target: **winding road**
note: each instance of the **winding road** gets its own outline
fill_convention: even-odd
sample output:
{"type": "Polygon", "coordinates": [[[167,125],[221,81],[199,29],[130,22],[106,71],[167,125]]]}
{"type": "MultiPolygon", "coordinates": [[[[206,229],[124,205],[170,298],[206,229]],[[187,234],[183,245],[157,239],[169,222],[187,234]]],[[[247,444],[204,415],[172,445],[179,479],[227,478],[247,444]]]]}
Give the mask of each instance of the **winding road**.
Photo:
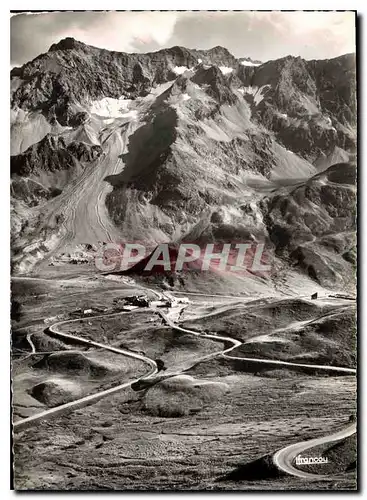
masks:
{"type": "Polygon", "coordinates": [[[273,457],[274,464],[282,471],[288,474],[299,477],[303,479],[316,480],[330,480],[332,476],[328,475],[315,474],[300,470],[293,466],[293,462],[299,454],[305,451],[324,444],[330,443],[344,439],[356,433],[357,429],[356,422],[333,434],[293,444],[286,447],[276,452],[273,457]]]}
{"type": "MultiPolygon", "coordinates": [[[[13,423],[14,431],[21,431],[33,425],[39,421],[92,404],[103,398],[119,392],[137,382],[152,379],[157,374],[158,369],[154,360],[142,355],[80,337],[62,332],[59,328],[63,325],[85,320],[88,318],[83,317],[75,319],[58,322],[49,327],[50,332],[54,335],[63,339],[77,341],[86,345],[105,349],[122,355],[141,360],[149,365],[151,369],[148,373],[134,380],[126,382],[117,386],[44,411],[40,413],[13,423]]],[[[180,326],[169,317],[172,313],[166,315],[162,310],[150,307],[153,312],[157,314],[174,330],[231,344],[230,346],[196,360],[179,371],[165,374],[162,378],[167,378],[187,370],[197,364],[220,355],[229,360],[266,364],[272,366],[276,365],[280,366],[315,370],[352,375],[357,374],[355,369],[325,365],[313,365],[301,363],[293,363],[279,360],[248,358],[228,355],[231,351],[243,343],[232,338],[197,332],[180,326]]],[[[356,424],[354,423],[333,434],[310,440],[292,444],[276,452],[273,457],[273,461],[277,468],[285,473],[305,479],[316,480],[331,479],[331,477],[305,472],[293,466],[293,462],[300,453],[316,446],[340,440],[352,435],[356,432],[356,424]]],[[[151,292],[160,299],[165,298],[165,294],[152,289],[137,286],[147,292],[151,292]]],[[[119,312],[105,315],[91,316],[87,319],[96,319],[117,316],[127,312],[119,312]]],[[[177,308],[179,313],[181,307],[175,303],[175,299],[172,295],[168,298],[173,299],[172,309],[177,308]]],[[[27,339],[32,349],[31,355],[35,353],[35,348],[29,334],[27,339]]]]}
{"type": "MultiPolygon", "coordinates": [[[[13,423],[14,431],[22,430],[29,427],[39,421],[44,420],[52,416],[60,415],[66,412],[80,408],[96,402],[105,397],[119,392],[134,383],[143,379],[145,380],[153,376],[157,373],[158,369],[154,360],[139,354],[129,351],[86,339],[82,337],[61,332],[58,327],[63,324],[79,321],[81,319],[74,319],[76,320],[64,321],[53,324],[49,329],[53,334],[63,339],[77,341],[85,345],[101,348],[126,356],[140,360],[148,364],[151,368],[149,372],[141,377],[100,392],[86,396],[77,400],[49,409],[37,414],[13,423]]],[[[92,318],[106,317],[107,315],[95,316],[92,318]]],[[[107,316],[114,316],[122,314],[121,312],[107,316]]]]}

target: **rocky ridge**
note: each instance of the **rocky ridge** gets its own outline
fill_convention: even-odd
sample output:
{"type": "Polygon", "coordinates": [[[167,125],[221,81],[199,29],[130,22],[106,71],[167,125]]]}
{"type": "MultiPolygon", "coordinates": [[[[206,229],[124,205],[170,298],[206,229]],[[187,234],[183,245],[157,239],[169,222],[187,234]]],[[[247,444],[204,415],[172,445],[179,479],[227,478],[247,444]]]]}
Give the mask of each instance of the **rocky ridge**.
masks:
{"type": "Polygon", "coordinates": [[[128,241],[148,241],[151,246],[163,241],[206,241],[245,238],[251,241],[267,241],[274,246],[277,258],[287,266],[294,266],[324,286],[336,286],[342,275],[353,276],[355,254],[353,247],[355,193],[353,167],[356,143],[355,57],[351,54],[324,61],[308,61],[292,56],[263,63],[244,58],[237,59],[221,46],[206,51],[174,47],[147,54],[129,54],[106,51],[68,38],[52,46],[47,53],[11,72],[12,90],[12,192],[14,199],[13,221],[16,269],[28,269],[41,259],[79,244],[93,244],[113,238],[128,241]],[[41,254],[38,242],[32,246],[33,258],[18,256],[32,240],[43,241],[41,254]],[[91,218],[81,233],[78,226],[84,212],[91,218]]]}

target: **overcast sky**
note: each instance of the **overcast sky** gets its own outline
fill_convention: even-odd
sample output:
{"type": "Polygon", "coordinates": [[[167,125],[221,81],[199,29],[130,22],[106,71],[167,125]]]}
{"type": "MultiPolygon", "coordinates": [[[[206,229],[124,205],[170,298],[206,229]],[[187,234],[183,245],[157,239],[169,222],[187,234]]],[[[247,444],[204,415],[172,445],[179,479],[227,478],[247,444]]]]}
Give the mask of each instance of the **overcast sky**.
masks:
{"type": "Polygon", "coordinates": [[[237,57],[249,57],[264,61],[290,55],[296,55],[308,59],[324,59],[355,51],[355,20],[353,12],[185,12],[148,12],[62,12],[42,14],[20,14],[11,16],[11,65],[20,65],[47,51],[52,44],[67,36],[71,36],[88,44],[116,51],[137,52],[147,52],[177,45],[193,48],[209,48],[221,44],[237,57]]]}

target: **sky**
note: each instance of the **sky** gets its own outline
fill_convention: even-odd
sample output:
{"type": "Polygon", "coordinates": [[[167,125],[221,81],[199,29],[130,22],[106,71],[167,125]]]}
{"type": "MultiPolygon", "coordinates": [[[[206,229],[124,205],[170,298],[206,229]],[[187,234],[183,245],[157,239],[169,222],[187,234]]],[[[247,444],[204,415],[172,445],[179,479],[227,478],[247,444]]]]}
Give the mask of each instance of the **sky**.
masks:
{"type": "Polygon", "coordinates": [[[238,12],[153,12],[149,11],[137,12],[58,12],[35,14],[13,14],[11,18],[11,66],[19,66],[47,51],[51,45],[68,36],[94,46],[116,51],[131,52],[148,52],[178,45],[189,48],[206,49],[219,45],[224,46],[236,57],[245,57],[265,61],[289,55],[301,56],[306,59],[326,59],[355,51],[355,19],[354,12],[304,12],[300,11],[290,12],[273,11],[269,12],[252,11],[238,12]]]}

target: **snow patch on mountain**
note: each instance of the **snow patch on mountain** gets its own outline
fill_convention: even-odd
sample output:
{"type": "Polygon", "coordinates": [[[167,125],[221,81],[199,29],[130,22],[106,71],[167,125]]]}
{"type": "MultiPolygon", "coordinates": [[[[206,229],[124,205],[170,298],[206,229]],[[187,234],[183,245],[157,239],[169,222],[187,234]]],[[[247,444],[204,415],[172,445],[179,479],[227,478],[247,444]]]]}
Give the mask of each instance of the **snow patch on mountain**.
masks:
{"type": "Polygon", "coordinates": [[[229,74],[233,72],[233,68],[225,66],[220,66],[219,68],[220,70],[224,75],[229,74]]]}
{"type": "Polygon", "coordinates": [[[90,113],[97,115],[101,117],[112,118],[117,118],[125,116],[129,113],[129,106],[132,101],[128,99],[121,98],[117,99],[106,97],[100,100],[92,101],[90,109],[90,113]]]}
{"type": "Polygon", "coordinates": [[[178,75],[180,75],[184,73],[189,70],[189,68],[185,66],[176,66],[173,68],[173,72],[177,74],[178,75]]]}
{"type": "Polygon", "coordinates": [[[274,141],[273,146],[275,154],[275,163],[272,169],[270,177],[272,180],[276,179],[294,177],[292,178],[306,179],[316,174],[318,170],[313,165],[286,148],[275,142],[274,141]]]}
{"type": "Polygon", "coordinates": [[[255,63],[251,61],[246,60],[242,60],[244,61],[241,61],[241,65],[246,66],[250,66],[254,67],[255,66],[260,66],[260,63],[255,63]]]}
{"type": "Polygon", "coordinates": [[[257,106],[264,98],[265,94],[267,91],[271,86],[268,84],[269,85],[265,85],[261,86],[255,94],[254,97],[254,101],[256,105],[257,106]]]}
{"type": "Polygon", "coordinates": [[[84,124],[66,134],[65,135],[65,139],[66,143],[70,143],[72,141],[77,142],[81,142],[86,144],[95,145],[100,145],[100,141],[98,136],[98,132],[94,128],[88,124],[84,124]]]}
{"type": "Polygon", "coordinates": [[[139,98],[135,100],[138,103],[144,102],[145,103],[149,103],[149,102],[154,100],[168,90],[172,86],[174,82],[173,81],[170,81],[157,85],[151,89],[149,94],[147,96],[139,98]]]}
{"type": "Polygon", "coordinates": [[[10,88],[11,92],[11,94],[17,90],[24,82],[25,81],[18,77],[13,77],[11,80],[10,88]]]}
{"type": "Polygon", "coordinates": [[[268,84],[260,87],[260,88],[256,86],[251,86],[245,87],[239,91],[253,96],[254,102],[256,106],[263,100],[267,90],[272,86],[268,84]]]}

